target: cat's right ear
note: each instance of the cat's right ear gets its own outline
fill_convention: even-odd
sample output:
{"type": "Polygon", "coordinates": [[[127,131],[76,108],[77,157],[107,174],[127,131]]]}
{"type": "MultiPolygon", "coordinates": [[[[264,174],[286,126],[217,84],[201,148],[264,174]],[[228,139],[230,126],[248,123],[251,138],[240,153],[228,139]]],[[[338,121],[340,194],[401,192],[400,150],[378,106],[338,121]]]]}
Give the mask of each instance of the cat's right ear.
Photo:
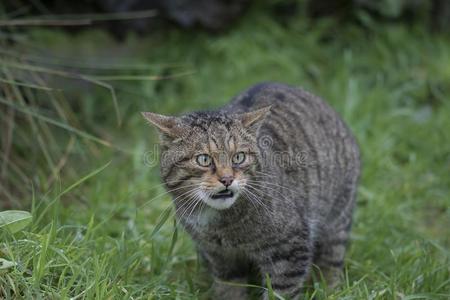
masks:
{"type": "Polygon", "coordinates": [[[153,125],[159,130],[163,137],[173,138],[172,139],[180,137],[182,133],[182,127],[179,118],[171,116],[166,116],[150,112],[142,112],[143,117],[152,125],[153,125]]]}
{"type": "Polygon", "coordinates": [[[256,133],[264,119],[270,111],[271,110],[271,106],[267,106],[256,110],[240,114],[238,117],[244,127],[251,132],[256,133]]]}

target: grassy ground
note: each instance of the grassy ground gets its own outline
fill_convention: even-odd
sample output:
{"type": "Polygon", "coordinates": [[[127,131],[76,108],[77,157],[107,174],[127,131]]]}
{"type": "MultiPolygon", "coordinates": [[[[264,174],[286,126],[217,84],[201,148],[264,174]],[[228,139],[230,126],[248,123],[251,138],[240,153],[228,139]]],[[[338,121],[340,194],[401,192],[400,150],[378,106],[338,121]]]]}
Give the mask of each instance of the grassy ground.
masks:
{"type": "MultiPolygon", "coordinates": [[[[1,231],[0,256],[17,264],[13,267],[0,270],[0,298],[91,299],[194,299],[207,297],[210,280],[207,273],[198,263],[193,244],[182,230],[174,227],[169,198],[159,183],[155,154],[156,135],[141,118],[138,111],[147,110],[174,114],[192,110],[218,107],[248,85],[261,81],[279,81],[304,87],[325,98],[343,117],[355,133],[362,148],[363,168],[351,246],[345,263],[345,279],[340,287],[331,293],[318,283],[306,297],[320,299],[450,299],[450,125],[450,40],[448,36],[431,35],[418,26],[372,24],[372,28],[362,29],[351,26],[339,27],[331,21],[311,24],[293,18],[280,24],[266,16],[250,12],[232,31],[219,36],[174,30],[141,38],[131,36],[120,45],[102,32],[67,34],[61,32],[37,30],[26,34],[27,44],[42,50],[36,60],[49,60],[51,69],[73,64],[92,78],[113,85],[117,94],[116,108],[109,89],[86,81],[49,78],[50,84],[64,89],[64,95],[76,110],[77,122],[60,118],[45,106],[45,94],[40,95],[39,115],[73,126],[109,142],[113,146],[104,146],[71,132],[72,143],[66,130],[55,129],[55,151],[62,153],[69,148],[62,167],[53,178],[36,166],[26,175],[34,181],[16,180],[16,188],[33,190],[19,203],[32,206],[33,223],[22,232],[12,235],[1,231]],[[169,80],[154,80],[143,75],[178,76],[169,80]],[[121,126],[117,125],[117,111],[121,118],[121,126]]],[[[22,148],[25,165],[39,160],[41,153],[32,147],[38,137],[26,132],[22,148]],[[26,153],[34,153],[32,160],[26,153]]],[[[23,112],[15,105],[19,121],[23,112]]],[[[27,67],[26,72],[40,73],[27,67]]],[[[22,133],[18,123],[16,132],[22,133]]]]}

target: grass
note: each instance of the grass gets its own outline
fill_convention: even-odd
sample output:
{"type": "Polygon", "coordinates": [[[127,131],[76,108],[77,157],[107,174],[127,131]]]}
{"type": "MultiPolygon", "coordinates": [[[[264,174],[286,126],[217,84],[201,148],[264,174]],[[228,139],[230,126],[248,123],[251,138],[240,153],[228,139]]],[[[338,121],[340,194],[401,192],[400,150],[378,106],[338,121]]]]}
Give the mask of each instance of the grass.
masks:
{"type": "Polygon", "coordinates": [[[323,21],[311,24],[295,18],[279,23],[266,15],[251,10],[230,32],[220,35],[172,30],[142,38],[131,35],[121,45],[99,30],[72,34],[40,29],[26,32],[1,60],[4,83],[15,89],[0,102],[2,119],[11,108],[15,113],[14,145],[7,171],[8,186],[2,188],[13,207],[29,207],[33,215],[33,223],[19,234],[0,233],[0,257],[16,264],[0,271],[0,298],[15,299],[195,299],[208,297],[210,282],[207,272],[200,266],[192,243],[183,230],[175,228],[169,199],[160,185],[155,153],[156,134],[142,119],[139,112],[145,110],[171,114],[220,106],[241,90],[258,81],[279,81],[304,87],[325,98],[344,118],[357,136],[363,154],[363,174],[360,185],[351,246],[346,260],[344,281],[335,291],[327,291],[319,282],[305,297],[319,299],[450,299],[450,142],[450,40],[447,34],[432,35],[418,25],[372,24],[373,28],[365,29],[323,21]],[[30,85],[23,87],[23,73],[42,78],[39,89],[30,85]],[[22,102],[12,102],[12,97],[28,93],[22,102]],[[18,48],[21,58],[11,57],[18,48]],[[58,104],[68,106],[62,110],[56,109],[58,104]],[[51,90],[41,90],[44,82],[51,90]],[[117,102],[112,100],[111,91],[116,94],[117,102]],[[60,158],[65,158],[59,169],[60,158]]]}

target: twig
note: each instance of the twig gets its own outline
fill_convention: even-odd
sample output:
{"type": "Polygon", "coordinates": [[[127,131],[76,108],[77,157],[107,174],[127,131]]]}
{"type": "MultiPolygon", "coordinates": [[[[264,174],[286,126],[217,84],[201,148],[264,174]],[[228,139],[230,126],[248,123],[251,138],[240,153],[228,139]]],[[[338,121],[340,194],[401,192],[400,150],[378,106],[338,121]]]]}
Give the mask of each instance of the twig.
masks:
{"type": "Polygon", "coordinates": [[[42,15],[40,19],[22,19],[0,20],[0,27],[36,26],[86,26],[91,25],[95,22],[104,21],[111,21],[128,20],[150,18],[157,15],[157,10],[145,10],[143,11],[139,11],[115,13],[91,14],[69,15],[59,15],[54,20],[54,15],[42,15]]]}

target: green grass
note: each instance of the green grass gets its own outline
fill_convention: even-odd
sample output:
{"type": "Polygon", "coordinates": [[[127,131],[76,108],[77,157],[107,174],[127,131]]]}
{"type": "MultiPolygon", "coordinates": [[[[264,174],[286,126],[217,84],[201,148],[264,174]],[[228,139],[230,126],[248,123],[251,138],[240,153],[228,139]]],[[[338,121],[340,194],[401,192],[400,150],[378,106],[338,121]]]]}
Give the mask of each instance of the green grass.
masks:
{"type": "MultiPolygon", "coordinates": [[[[158,168],[152,163],[156,134],[142,119],[139,112],[145,110],[171,114],[220,106],[241,90],[258,81],[279,81],[304,87],[325,98],[343,117],[355,133],[362,149],[363,167],[351,245],[346,261],[344,282],[334,291],[328,291],[320,284],[309,290],[308,297],[318,299],[450,299],[450,59],[450,37],[443,35],[431,35],[418,26],[376,24],[369,30],[324,21],[312,24],[293,18],[281,26],[262,13],[251,12],[232,30],[220,36],[174,30],[141,38],[132,35],[121,45],[100,31],[71,34],[54,31],[35,30],[27,33],[24,40],[15,46],[30,56],[42,48],[41,61],[11,66],[11,53],[2,57],[2,72],[12,72],[21,67],[31,74],[44,74],[49,85],[64,90],[34,91],[36,99],[31,108],[14,104],[17,119],[16,130],[20,160],[11,159],[8,177],[13,190],[27,190],[24,197],[12,205],[31,207],[34,222],[18,234],[0,233],[0,257],[16,263],[16,267],[0,270],[0,298],[87,299],[188,299],[207,298],[211,279],[199,264],[193,244],[182,229],[175,229],[172,214],[168,211],[170,200],[159,183],[158,168]],[[55,141],[40,150],[38,137],[22,129],[24,115],[53,134],[43,137],[55,141]],[[65,66],[73,66],[90,80],[63,79],[49,73],[65,66]],[[71,115],[56,114],[46,102],[48,93],[55,99],[64,99],[71,107],[71,115]],[[60,122],[111,144],[103,146],[76,132],[58,128],[60,122]],[[60,157],[65,157],[63,168],[55,172],[51,183],[45,170],[52,170],[60,157]],[[51,63],[40,73],[29,66],[41,64],[44,55],[51,63]],[[117,94],[117,105],[112,101],[111,92],[103,83],[107,83],[117,94]],[[145,76],[177,75],[181,76],[165,80],[145,76]],[[28,181],[21,178],[14,165],[22,167],[28,181]],[[37,115],[49,118],[54,123],[48,123],[37,115]],[[117,110],[122,121],[118,126],[117,110]],[[92,173],[111,162],[98,173],[92,173]],[[43,158],[45,149],[50,158],[43,158]]],[[[12,101],[7,99],[0,103],[0,108],[12,101]]]]}

